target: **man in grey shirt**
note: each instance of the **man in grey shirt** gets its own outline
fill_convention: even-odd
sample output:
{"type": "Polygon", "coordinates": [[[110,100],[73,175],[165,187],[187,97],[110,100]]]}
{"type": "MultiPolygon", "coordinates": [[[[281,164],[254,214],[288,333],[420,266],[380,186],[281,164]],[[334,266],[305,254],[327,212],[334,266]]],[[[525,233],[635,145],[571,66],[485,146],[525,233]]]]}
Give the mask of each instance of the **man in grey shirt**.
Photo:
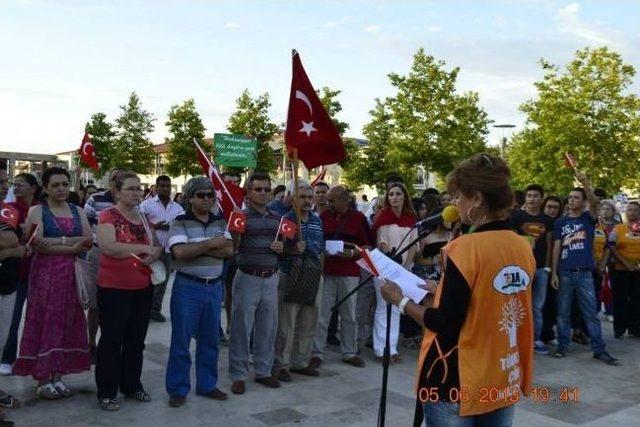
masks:
{"type": "Polygon", "coordinates": [[[223,291],[222,273],[224,260],[233,254],[233,244],[227,230],[227,223],[222,216],[215,215],[211,211],[215,203],[215,192],[210,180],[204,177],[190,179],[185,188],[185,197],[188,202],[188,208],[186,213],[177,217],[171,224],[167,243],[174,257],[173,268],[174,281],[170,307],[172,329],[170,352],[166,376],[166,388],[170,397],[169,405],[173,407],[182,406],[190,389],[190,377],[191,359],[189,348],[192,336],[197,340],[196,360],[196,394],[216,400],[226,400],[228,395],[217,388],[218,376],[218,349],[221,306],[223,291]]]}

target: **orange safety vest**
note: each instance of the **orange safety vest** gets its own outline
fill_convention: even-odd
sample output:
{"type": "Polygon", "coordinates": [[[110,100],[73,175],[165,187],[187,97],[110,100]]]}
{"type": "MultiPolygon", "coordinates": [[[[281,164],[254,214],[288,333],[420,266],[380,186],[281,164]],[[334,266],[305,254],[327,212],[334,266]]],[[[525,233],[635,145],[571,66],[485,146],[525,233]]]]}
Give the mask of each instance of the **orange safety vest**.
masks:
{"type": "MultiPolygon", "coordinates": [[[[633,233],[629,228],[627,224],[618,224],[613,228],[617,236],[617,241],[615,247],[619,255],[633,264],[636,264],[640,262],[640,233],[633,233]]],[[[621,263],[616,261],[614,268],[624,270],[625,268],[621,263]]]]}
{"type": "Polygon", "coordinates": [[[605,226],[601,224],[597,224],[595,230],[594,234],[593,247],[594,259],[596,263],[599,262],[602,257],[607,240],[607,234],[605,228],[605,226]]]}
{"type": "MultiPolygon", "coordinates": [[[[466,318],[462,327],[457,347],[443,355],[435,333],[426,328],[418,361],[418,379],[423,368],[430,374],[431,366],[423,366],[426,356],[432,345],[436,346],[439,356],[434,363],[444,363],[445,377],[447,373],[447,358],[457,348],[460,383],[459,400],[461,416],[479,415],[514,404],[521,392],[528,396],[531,388],[533,365],[533,324],[531,290],[536,264],[529,244],[520,236],[509,230],[498,230],[464,235],[452,241],[442,249],[444,262],[453,261],[470,286],[471,296],[466,318]]],[[[439,307],[442,286],[438,286],[433,307],[439,307]]]]}

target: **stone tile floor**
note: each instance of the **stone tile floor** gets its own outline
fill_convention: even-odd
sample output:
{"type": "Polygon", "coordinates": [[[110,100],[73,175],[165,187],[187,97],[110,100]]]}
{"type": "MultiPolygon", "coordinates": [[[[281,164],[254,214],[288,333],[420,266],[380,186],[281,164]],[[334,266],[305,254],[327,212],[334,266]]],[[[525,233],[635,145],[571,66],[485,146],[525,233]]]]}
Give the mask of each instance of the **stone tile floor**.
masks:
{"type": "MultiPolygon", "coordinates": [[[[43,401],[34,396],[32,379],[13,377],[0,377],[0,388],[12,392],[24,402],[24,408],[8,411],[8,417],[19,426],[150,426],[154,427],[171,426],[187,427],[194,426],[372,426],[376,424],[382,370],[369,349],[363,354],[368,366],[360,369],[342,363],[336,347],[330,347],[320,378],[310,378],[293,374],[293,381],[276,390],[268,389],[251,381],[247,383],[247,393],[242,396],[231,395],[227,402],[214,401],[190,394],[185,405],[177,410],[168,406],[164,383],[165,368],[169,344],[170,324],[151,323],[148,336],[143,377],[143,383],[154,399],[150,404],[123,401],[119,412],[109,413],[103,411],[96,405],[93,373],[68,376],[67,383],[78,392],[73,398],[56,401],[43,401]]],[[[565,360],[560,360],[545,356],[536,356],[534,384],[557,390],[562,387],[577,387],[579,391],[578,403],[535,403],[528,399],[517,405],[515,426],[608,426],[640,426],[640,340],[613,340],[610,323],[602,322],[610,352],[622,362],[619,367],[610,367],[592,359],[589,348],[575,344],[565,360]]],[[[392,366],[390,373],[387,418],[387,426],[410,426],[413,418],[414,399],[412,392],[416,351],[403,349],[403,363],[392,366]]],[[[228,348],[220,347],[220,388],[229,392],[230,381],[227,375],[228,348]]]]}

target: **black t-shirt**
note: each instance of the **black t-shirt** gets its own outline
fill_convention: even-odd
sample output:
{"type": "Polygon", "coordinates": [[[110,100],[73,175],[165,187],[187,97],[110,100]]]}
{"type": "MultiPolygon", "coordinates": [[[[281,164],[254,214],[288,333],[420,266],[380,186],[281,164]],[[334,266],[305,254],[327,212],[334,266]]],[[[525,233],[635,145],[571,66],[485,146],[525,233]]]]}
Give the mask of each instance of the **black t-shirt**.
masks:
{"type": "MultiPolygon", "coordinates": [[[[9,295],[15,292],[18,279],[20,260],[19,258],[6,258],[0,261],[0,295],[9,295]]],[[[0,232],[15,232],[15,230],[6,224],[0,222],[0,232]]]]}
{"type": "Polygon", "coordinates": [[[537,268],[542,268],[546,266],[547,248],[547,233],[553,232],[553,219],[547,215],[541,213],[535,216],[528,213],[522,209],[518,209],[511,216],[509,222],[510,227],[515,230],[518,234],[529,236],[535,240],[534,253],[537,268]]]}

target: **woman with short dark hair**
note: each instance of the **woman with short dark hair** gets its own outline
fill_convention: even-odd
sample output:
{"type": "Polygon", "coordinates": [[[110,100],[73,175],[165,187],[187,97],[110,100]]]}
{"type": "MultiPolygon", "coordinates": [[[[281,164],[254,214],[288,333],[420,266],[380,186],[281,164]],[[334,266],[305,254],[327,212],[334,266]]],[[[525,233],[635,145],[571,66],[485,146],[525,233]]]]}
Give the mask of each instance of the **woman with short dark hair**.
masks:
{"type": "Polygon", "coordinates": [[[31,376],[38,382],[35,394],[44,399],[56,399],[74,394],[62,380],[61,376],[90,370],[90,363],[86,323],[83,309],[79,302],[76,288],[74,263],[75,256],[91,247],[92,240],[90,226],[83,210],[67,202],[69,193],[70,179],[68,172],[63,168],[51,167],[44,172],[42,179],[45,196],[45,203],[30,208],[26,223],[28,229],[35,225],[35,252],[30,271],[26,315],[19,356],[13,368],[14,375],[31,376]]]}

